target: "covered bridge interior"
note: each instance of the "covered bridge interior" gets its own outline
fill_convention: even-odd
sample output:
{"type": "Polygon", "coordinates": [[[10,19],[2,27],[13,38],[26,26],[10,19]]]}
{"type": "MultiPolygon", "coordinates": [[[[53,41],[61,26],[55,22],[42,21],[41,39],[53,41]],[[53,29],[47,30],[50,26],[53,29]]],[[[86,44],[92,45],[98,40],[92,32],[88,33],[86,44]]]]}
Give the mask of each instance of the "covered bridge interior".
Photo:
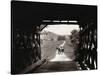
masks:
{"type": "MultiPolygon", "coordinates": [[[[12,33],[11,37],[12,41],[11,48],[11,73],[20,73],[22,70],[40,60],[41,60],[41,53],[40,38],[40,34],[41,30],[43,30],[47,25],[52,23],[53,22],[49,22],[47,23],[42,21],[45,20],[51,20],[49,21],[56,20],[76,20],[78,25],[79,25],[80,29],[80,37],[79,51],[79,55],[77,58],[77,60],[80,64],[82,68],[82,69],[86,70],[88,68],[84,67],[87,65],[89,69],[97,69],[97,6],[80,5],[66,4],[49,3],[35,2],[14,1],[13,1],[11,3],[11,33],[12,33]],[[45,25],[40,25],[43,24],[45,25]]],[[[73,23],[68,23],[71,24],[73,23]]]]}

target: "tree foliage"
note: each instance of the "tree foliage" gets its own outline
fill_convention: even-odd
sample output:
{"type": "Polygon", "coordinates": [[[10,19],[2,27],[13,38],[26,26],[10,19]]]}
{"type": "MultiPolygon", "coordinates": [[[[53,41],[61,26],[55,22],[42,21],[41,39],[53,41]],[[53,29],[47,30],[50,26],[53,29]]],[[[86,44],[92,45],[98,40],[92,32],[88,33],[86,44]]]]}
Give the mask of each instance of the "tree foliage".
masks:
{"type": "Polygon", "coordinates": [[[57,40],[60,41],[61,40],[65,40],[65,36],[58,36],[57,40]]]}
{"type": "Polygon", "coordinates": [[[80,39],[79,36],[79,31],[77,30],[72,30],[70,37],[71,42],[74,48],[74,53],[76,58],[74,59],[77,59],[78,53],[79,40],[80,39]]]}
{"type": "Polygon", "coordinates": [[[77,47],[79,44],[79,31],[77,30],[72,30],[70,37],[71,41],[71,43],[72,43],[74,48],[77,49],[77,47]]]}

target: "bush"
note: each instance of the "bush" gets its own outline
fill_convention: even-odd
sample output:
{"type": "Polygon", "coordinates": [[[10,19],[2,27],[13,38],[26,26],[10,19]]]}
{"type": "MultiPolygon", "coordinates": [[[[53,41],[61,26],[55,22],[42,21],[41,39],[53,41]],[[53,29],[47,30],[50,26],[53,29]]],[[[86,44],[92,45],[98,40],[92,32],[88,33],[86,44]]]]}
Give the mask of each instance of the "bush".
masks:
{"type": "Polygon", "coordinates": [[[72,43],[74,48],[77,49],[77,48],[79,44],[79,31],[77,30],[72,30],[70,37],[71,41],[71,43],[72,43]]]}
{"type": "Polygon", "coordinates": [[[57,40],[60,41],[61,40],[65,40],[65,36],[58,36],[57,40]]]}
{"type": "Polygon", "coordinates": [[[79,40],[79,31],[77,30],[72,30],[71,35],[69,36],[72,44],[74,48],[74,53],[77,60],[78,52],[79,40]]]}

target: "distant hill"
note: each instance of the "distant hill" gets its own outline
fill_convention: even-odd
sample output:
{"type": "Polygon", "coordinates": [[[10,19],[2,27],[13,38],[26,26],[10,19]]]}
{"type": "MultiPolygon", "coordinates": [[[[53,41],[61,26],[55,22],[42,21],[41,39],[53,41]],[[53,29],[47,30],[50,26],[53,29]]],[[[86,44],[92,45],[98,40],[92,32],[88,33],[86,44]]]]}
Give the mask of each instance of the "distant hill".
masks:
{"type": "Polygon", "coordinates": [[[42,31],[40,36],[42,40],[52,40],[50,41],[54,40],[58,40],[57,39],[59,35],[56,34],[52,32],[48,31],[42,31]]]}
{"type": "MultiPolygon", "coordinates": [[[[59,35],[55,33],[48,31],[42,31],[40,36],[41,38],[41,40],[52,40],[50,41],[55,40],[55,42],[58,38],[58,36],[62,36],[64,35],[59,35]]],[[[69,35],[65,35],[67,41],[68,39],[69,41],[69,35]]]]}

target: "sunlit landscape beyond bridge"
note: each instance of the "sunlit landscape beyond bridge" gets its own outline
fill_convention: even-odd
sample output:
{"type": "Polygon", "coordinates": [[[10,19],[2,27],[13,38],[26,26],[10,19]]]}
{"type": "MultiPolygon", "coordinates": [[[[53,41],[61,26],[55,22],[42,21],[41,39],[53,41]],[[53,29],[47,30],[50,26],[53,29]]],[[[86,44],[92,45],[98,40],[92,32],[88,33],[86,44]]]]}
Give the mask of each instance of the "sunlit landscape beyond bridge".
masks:
{"type": "Polygon", "coordinates": [[[43,60],[44,58],[48,61],[46,62],[41,66],[36,69],[31,71],[32,72],[36,73],[47,72],[51,72],[66,71],[75,71],[79,70],[77,65],[76,62],[73,61],[75,57],[74,52],[74,50],[69,38],[66,38],[66,40],[59,40],[61,41],[55,40],[50,41],[52,40],[45,40],[41,41],[43,42],[41,45],[42,56],[43,60]],[[55,48],[58,47],[63,44],[64,52],[63,52],[59,54],[57,49],[55,48]]]}

